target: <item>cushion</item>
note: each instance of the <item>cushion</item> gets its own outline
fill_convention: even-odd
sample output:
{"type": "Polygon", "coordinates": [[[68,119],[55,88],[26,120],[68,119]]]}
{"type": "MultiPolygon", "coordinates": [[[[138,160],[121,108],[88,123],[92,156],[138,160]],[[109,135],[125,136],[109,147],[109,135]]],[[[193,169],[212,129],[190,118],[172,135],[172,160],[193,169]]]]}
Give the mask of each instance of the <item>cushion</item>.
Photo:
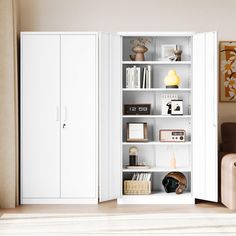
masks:
{"type": "MultiPolygon", "coordinates": [[[[236,143],[236,122],[225,122],[227,123],[223,123],[221,126],[222,143],[224,144],[225,143],[236,143]]],[[[234,148],[234,145],[232,145],[232,148],[234,148]]]]}
{"type": "Polygon", "coordinates": [[[236,153],[236,142],[229,142],[227,143],[222,143],[221,146],[221,152],[232,153],[236,153]]]}

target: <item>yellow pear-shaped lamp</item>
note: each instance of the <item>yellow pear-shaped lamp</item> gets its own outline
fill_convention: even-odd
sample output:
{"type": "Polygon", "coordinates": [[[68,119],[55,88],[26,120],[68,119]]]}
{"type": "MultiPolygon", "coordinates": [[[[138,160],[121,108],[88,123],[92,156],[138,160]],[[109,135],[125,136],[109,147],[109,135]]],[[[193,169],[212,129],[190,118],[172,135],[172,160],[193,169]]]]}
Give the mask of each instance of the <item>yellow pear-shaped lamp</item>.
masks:
{"type": "Polygon", "coordinates": [[[175,70],[171,70],[167,73],[169,74],[164,78],[164,82],[166,86],[166,88],[178,88],[179,86],[180,81],[180,77],[177,74],[175,70]]]}

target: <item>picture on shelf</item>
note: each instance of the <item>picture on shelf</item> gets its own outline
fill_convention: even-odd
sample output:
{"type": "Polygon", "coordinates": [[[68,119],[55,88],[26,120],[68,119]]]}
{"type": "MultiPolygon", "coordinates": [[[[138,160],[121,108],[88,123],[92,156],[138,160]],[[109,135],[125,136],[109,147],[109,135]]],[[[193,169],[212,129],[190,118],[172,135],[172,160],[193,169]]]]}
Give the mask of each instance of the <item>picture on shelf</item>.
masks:
{"type": "Polygon", "coordinates": [[[161,60],[169,60],[172,58],[170,57],[175,57],[175,54],[174,53],[177,49],[177,45],[175,44],[163,44],[165,45],[161,45],[161,60]]]}
{"type": "Polygon", "coordinates": [[[161,99],[161,105],[162,103],[161,110],[161,114],[164,115],[171,115],[171,101],[174,100],[178,100],[178,95],[176,94],[162,94],[161,99]]]}
{"type": "Polygon", "coordinates": [[[148,141],[148,136],[147,123],[138,122],[134,123],[136,122],[132,123],[127,123],[127,142],[143,142],[148,141]]]}
{"type": "Polygon", "coordinates": [[[171,115],[183,115],[183,100],[171,100],[171,115]]]}

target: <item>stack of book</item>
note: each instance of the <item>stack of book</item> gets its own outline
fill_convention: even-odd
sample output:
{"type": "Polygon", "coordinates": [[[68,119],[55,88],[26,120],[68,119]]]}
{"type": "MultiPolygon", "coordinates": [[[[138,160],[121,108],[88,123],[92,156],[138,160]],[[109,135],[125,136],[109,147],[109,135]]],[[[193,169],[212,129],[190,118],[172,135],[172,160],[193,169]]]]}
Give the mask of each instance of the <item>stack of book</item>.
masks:
{"type": "Polygon", "coordinates": [[[133,181],[150,181],[151,179],[151,173],[135,173],[132,178],[133,181]]]}
{"type": "Polygon", "coordinates": [[[127,67],[126,70],[126,88],[151,88],[151,66],[149,65],[142,69],[143,71],[142,78],[141,80],[141,68],[139,67],[134,66],[132,67],[127,67]]]}
{"type": "Polygon", "coordinates": [[[131,67],[126,68],[126,88],[140,88],[141,84],[140,77],[140,67],[133,66],[133,67],[129,68],[131,67]]]}

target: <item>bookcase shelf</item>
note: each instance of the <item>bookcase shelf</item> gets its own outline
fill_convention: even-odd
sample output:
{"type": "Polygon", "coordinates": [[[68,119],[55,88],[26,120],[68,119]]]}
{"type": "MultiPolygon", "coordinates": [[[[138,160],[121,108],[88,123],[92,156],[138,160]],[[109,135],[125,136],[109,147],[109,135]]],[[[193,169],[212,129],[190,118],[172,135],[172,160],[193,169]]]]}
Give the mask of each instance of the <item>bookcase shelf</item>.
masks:
{"type": "Polygon", "coordinates": [[[181,92],[190,92],[193,90],[190,88],[181,88],[175,89],[159,88],[152,88],[148,89],[144,88],[145,89],[141,88],[136,89],[130,88],[123,88],[122,91],[125,92],[178,92],[176,93],[181,92]]]}
{"type": "Polygon", "coordinates": [[[191,115],[183,115],[179,116],[169,115],[123,115],[123,118],[162,118],[173,119],[177,119],[175,118],[180,119],[191,118],[191,115]]]}
{"type": "Polygon", "coordinates": [[[175,171],[186,172],[190,172],[191,170],[191,168],[180,168],[182,167],[178,168],[178,167],[174,169],[172,168],[158,167],[160,168],[155,167],[154,168],[144,169],[129,169],[123,168],[123,172],[146,172],[144,173],[149,172],[168,172],[175,171]]]}
{"type": "Polygon", "coordinates": [[[123,145],[133,145],[140,146],[138,145],[143,146],[141,145],[145,146],[154,145],[158,146],[159,144],[159,146],[172,145],[177,145],[182,146],[187,145],[191,145],[191,142],[156,142],[152,141],[154,142],[123,142],[123,145]]]}
{"type": "Polygon", "coordinates": [[[122,61],[122,64],[133,65],[191,65],[191,61],[163,61],[159,60],[161,61],[122,61]]]}
{"type": "Polygon", "coordinates": [[[155,192],[155,191],[148,195],[123,195],[119,198],[118,199],[118,204],[194,204],[195,202],[194,198],[192,196],[191,192],[187,192],[178,195],[175,193],[155,192]]]}

